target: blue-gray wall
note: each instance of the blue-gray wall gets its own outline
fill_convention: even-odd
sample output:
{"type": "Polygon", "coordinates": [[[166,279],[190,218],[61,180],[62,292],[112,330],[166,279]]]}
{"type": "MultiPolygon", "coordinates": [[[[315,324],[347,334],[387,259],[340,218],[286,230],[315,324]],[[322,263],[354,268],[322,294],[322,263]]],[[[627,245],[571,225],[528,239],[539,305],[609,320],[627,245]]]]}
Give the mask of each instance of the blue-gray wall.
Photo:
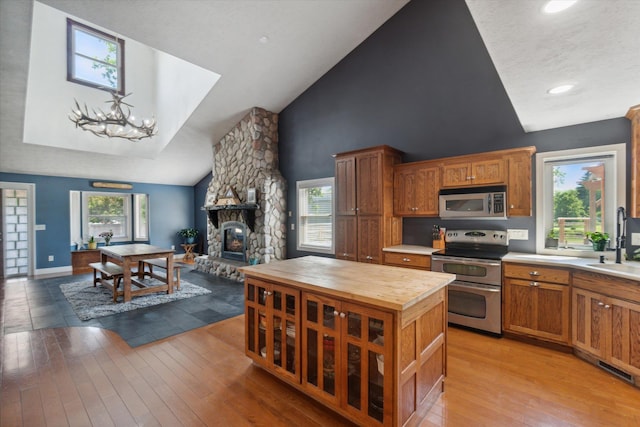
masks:
{"type": "MultiPolygon", "coordinates": [[[[406,153],[402,161],[407,162],[534,145],[539,152],[626,142],[630,141],[630,121],[622,118],[526,134],[522,128],[469,12],[463,0],[441,0],[419,1],[413,0],[280,113],[279,125],[280,167],[289,187],[288,206],[293,213],[289,221],[296,219],[295,181],[334,176],[334,163],[332,154],[386,143],[406,153]]],[[[535,252],[535,216],[530,218],[516,218],[498,222],[456,222],[422,218],[404,219],[404,243],[431,245],[430,230],[433,224],[457,228],[468,227],[525,228],[530,230],[531,241],[511,241],[510,250],[535,252]]],[[[287,248],[289,258],[306,254],[296,250],[296,233],[289,230],[287,248]]],[[[634,220],[628,222],[630,231],[639,231],[640,221],[634,220]]]]}
{"type": "MultiPolygon", "coordinates": [[[[0,181],[28,183],[35,183],[35,200],[36,206],[35,223],[46,225],[46,230],[36,232],[36,253],[35,268],[40,269],[67,266],[71,265],[70,252],[70,231],[69,192],[73,190],[80,191],[98,191],[90,185],[93,180],[35,175],[0,173],[0,181]],[[47,262],[49,254],[54,256],[54,262],[47,262]]],[[[194,187],[133,183],[133,190],[111,190],[122,193],[143,193],[149,195],[150,231],[150,243],[157,246],[168,247],[175,245],[177,252],[181,252],[180,244],[183,240],[176,234],[179,229],[195,226],[194,208],[195,192],[194,187]]]]}
{"type": "Polygon", "coordinates": [[[212,179],[212,173],[209,173],[198,182],[194,187],[195,191],[195,226],[199,231],[199,244],[202,244],[200,251],[205,254],[208,253],[207,234],[207,213],[201,209],[205,204],[207,188],[212,179]]]}

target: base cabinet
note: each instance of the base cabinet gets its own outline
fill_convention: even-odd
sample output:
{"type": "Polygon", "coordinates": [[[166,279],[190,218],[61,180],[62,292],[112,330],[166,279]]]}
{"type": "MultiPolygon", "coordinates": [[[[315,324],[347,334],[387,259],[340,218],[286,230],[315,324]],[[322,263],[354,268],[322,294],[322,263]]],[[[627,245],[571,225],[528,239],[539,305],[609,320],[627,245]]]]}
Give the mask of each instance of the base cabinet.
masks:
{"type": "Polygon", "coordinates": [[[414,424],[424,417],[443,390],[446,364],[446,287],[438,289],[403,312],[342,299],[327,292],[317,292],[287,284],[245,276],[245,312],[246,354],[259,366],[359,425],[401,426],[414,424]]]}
{"type": "Polygon", "coordinates": [[[611,365],[635,378],[636,382],[640,381],[640,298],[634,292],[640,294],[637,285],[624,284],[625,280],[609,276],[589,273],[575,273],[572,300],[574,322],[573,329],[573,343],[574,347],[601,361],[611,365]],[[597,291],[607,284],[607,294],[597,291]]]}
{"type": "Polygon", "coordinates": [[[101,254],[100,250],[96,249],[94,250],[79,250],[71,252],[72,270],[72,275],[80,274],[84,274],[93,272],[93,269],[88,264],[101,261],[101,254]]]}
{"type": "Polygon", "coordinates": [[[510,332],[565,345],[570,345],[569,329],[570,315],[570,301],[569,272],[565,270],[522,264],[504,264],[503,294],[504,301],[503,318],[503,330],[510,332]]]}

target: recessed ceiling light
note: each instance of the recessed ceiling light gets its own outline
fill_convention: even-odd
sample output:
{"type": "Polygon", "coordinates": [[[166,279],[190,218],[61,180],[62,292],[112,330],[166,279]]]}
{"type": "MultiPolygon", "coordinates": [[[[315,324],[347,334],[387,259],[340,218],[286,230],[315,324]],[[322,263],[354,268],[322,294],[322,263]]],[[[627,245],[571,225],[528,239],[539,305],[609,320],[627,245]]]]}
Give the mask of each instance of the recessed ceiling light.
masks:
{"type": "Polygon", "coordinates": [[[560,12],[574,5],[578,0],[551,0],[547,2],[543,8],[543,11],[546,13],[551,14],[560,12]]]}
{"type": "Polygon", "coordinates": [[[564,93],[572,89],[575,85],[573,84],[563,84],[565,85],[560,85],[552,88],[547,91],[547,93],[552,94],[559,94],[564,93]]]}
{"type": "Polygon", "coordinates": [[[269,42],[269,38],[267,36],[263,36],[259,38],[259,42],[263,44],[267,44],[269,42]]]}

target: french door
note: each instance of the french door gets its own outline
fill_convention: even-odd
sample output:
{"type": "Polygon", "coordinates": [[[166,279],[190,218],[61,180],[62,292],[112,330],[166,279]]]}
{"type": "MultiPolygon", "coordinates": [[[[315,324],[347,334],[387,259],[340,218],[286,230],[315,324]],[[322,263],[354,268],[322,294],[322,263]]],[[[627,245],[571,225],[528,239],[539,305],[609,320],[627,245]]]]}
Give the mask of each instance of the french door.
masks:
{"type": "Polygon", "coordinates": [[[33,275],[34,269],[34,212],[35,184],[11,182],[0,182],[0,278],[7,278],[33,275]]]}

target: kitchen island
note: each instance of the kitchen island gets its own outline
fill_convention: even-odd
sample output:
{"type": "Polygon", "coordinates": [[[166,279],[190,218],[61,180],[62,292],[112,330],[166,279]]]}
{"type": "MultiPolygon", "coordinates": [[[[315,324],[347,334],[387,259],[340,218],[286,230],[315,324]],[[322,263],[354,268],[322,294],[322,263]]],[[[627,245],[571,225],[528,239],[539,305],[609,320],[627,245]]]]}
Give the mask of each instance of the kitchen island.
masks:
{"type": "Polygon", "coordinates": [[[337,412],[359,424],[400,426],[416,422],[423,417],[443,390],[446,367],[446,346],[447,284],[454,280],[454,275],[311,256],[242,268],[245,278],[245,352],[258,365],[337,412]]]}

